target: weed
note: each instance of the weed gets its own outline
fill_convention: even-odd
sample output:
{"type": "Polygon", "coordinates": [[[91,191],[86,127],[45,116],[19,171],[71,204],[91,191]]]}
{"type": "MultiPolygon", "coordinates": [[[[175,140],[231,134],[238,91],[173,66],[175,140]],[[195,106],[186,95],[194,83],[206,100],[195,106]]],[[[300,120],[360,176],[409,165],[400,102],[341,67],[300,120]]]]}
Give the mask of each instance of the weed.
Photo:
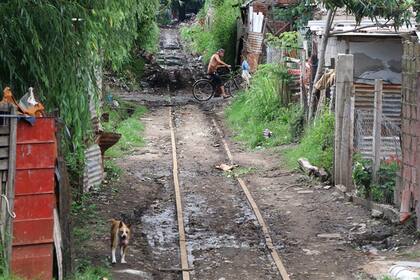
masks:
{"type": "Polygon", "coordinates": [[[132,54],[130,58],[127,62],[122,65],[121,69],[119,69],[117,74],[120,80],[125,84],[130,87],[131,90],[135,90],[139,89],[140,82],[140,78],[142,77],[144,70],[145,65],[145,61],[142,57],[138,56],[140,55],[132,54]]]}
{"type": "MultiPolygon", "coordinates": [[[[227,0],[223,1],[212,2],[212,7],[214,10],[214,17],[212,22],[209,26],[197,24],[190,27],[185,27],[181,29],[181,36],[187,43],[192,50],[203,55],[205,62],[208,62],[212,54],[216,52],[218,49],[223,48],[226,50],[226,55],[225,60],[229,63],[234,64],[236,33],[236,20],[239,15],[239,11],[236,0],[227,0]]],[[[199,18],[203,18],[210,5],[207,0],[205,5],[199,13],[199,18]]]]}
{"type": "Polygon", "coordinates": [[[75,274],[73,278],[70,279],[75,280],[95,280],[102,279],[105,277],[109,279],[111,279],[110,277],[110,273],[108,269],[103,267],[93,267],[86,263],[83,267],[79,267],[79,271],[75,274]]]}
{"type": "Polygon", "coordinates": [[[82,194],[79,201],[72,204],[72,215],[75,226],[73,229],[74,243],[80,245],[76,247],[78,257],[76,261],[77,266],[76,273],[70,280],[80,280],[101,279],[104,277],[108,277],[109,273],[105,263],[97,267],[93,267],[91,263],[85,255],[86,247],[88,243],[93,237],[92,230],[89,226],[95,223],[95,233],[99,235],[106,234],[106,225],[105,221],[97,221],[98,212],[98,208],[96,204],[92,203],[92,197],[96,193],[90,193],[82,194]],[[83,251],[78,251],[84,248],[83,251]]]}
{"type": "Polygon", "coordinates": [[[130,116],[127,112],[127,110],[122,110],[108,109],[110,121],[104,125],[105,129],[109,131],[113,131],[121,134],[121,137],[117,144],[108,150],[106,153],[107,156],[116,158],[128,153],[129,152],[138,147],[142,147],[144,144],[144,140],[141,135],[144,130],[144,126],[139,120],[148,110],[144,107],[138,107],[130,116]]]}
{"type": "Polygon", "coordinates": [[[399,255],[410,260],[416,260],[420,259],[420,252],[418,251],[414,251],[416,252],[406,252],[399,255]]]}
{"type": "Polygon", "coordinates": [[[298,168],[297,160],[301,157],[305,157],[313,164],[326,170],[331,173],[333,164],[333,155],[334,133],[334,115],[326,111],[322,114],[320,118],[315,121],[314,125],[307,128],[299,145],[295,148],[285,151],[286,160],[289,167],[298,168]]]}
{"type": "Polygon", "coordinates": [[[298,106],[292,105],[288,108],[282,107],[279,92],[281,81],[289,77],[284,67],[279,65],[271,64],[261,65],[255,76],[249,90],[239,93],[230,107],[227,108],[226,113],[229,124],[237,134],[235,139],[245,142],[249,147],[254,148],[258,146],[275,146],[291,142],[290,127],[291,120],[296,118],[299,113],[298,106]],[[271,137],[265,137],[263,132],[266,128],[271,131],[271,137]]]}
{"type": "Polygon", "coordinates": [[[379,279],[384,280],[394,280],[396,279],[390,276],[383,276],[379,279]]]}
{"type": "Polygon", "coordinates": [[[396,183],[396,174],[399,169],[399,165],[397,161],[389,161],[389,160],[381,162],[377,175],[378,179],[377,183],[372,183],[372,161],[370,160],[363,159],[360,154],[355,154],[353,161],[353,171],[352,175],[354,183],[357,187],[357,192],[359,196],[371,199],[376,202],[383,203],[393,203],[394,191],[396,183]]]}
{"type": "Polygon", "coordinates": [[[104,170],[106,174],[106,179],[109,181],[114,180],[118,180],[122,174],[123,170],[118,166],[111,160],[106,160],[104,164],[104,170]]]}
{"type": "Polygon", "coordinates": [[[234,177],[236,178],[239,177],[246,175],[251,174],[257,171],[256,170],[254,167],[236,167],[238,168],[234,168],[232,171],[228,171],[224,172],[224,175],[229,178],[234,177]]]}

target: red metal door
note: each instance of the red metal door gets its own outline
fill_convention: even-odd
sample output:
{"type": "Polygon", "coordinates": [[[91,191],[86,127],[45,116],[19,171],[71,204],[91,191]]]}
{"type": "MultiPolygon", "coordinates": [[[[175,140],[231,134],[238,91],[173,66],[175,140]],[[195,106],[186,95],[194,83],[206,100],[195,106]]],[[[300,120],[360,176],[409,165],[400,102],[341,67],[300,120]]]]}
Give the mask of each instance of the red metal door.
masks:
{"type": "Polygon", "coordinates": [[[52,280],[53,266],[53,211],[56,204],[54,190],[54,175],[56,155],[55,122],[54,118],[38,118],[33,126],[20,120],[17,127],[16,167],[15,190],[15,202],[14,209],[16,216],[13,225],[13,242],[11,267],[14,274],[29,279],[52,280]]]}

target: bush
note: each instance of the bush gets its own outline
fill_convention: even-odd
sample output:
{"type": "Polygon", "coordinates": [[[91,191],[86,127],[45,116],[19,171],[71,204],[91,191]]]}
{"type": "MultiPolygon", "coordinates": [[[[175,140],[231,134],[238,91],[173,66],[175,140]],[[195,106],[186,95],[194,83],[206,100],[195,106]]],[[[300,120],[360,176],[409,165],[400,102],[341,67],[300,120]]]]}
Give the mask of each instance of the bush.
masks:
{"type": "Polygon", "coordinates": [[[213,14],[214,14],[213,22],[208,26],[202,26],[198,23],[188,27],[181,28],[181,37],[189,44],[192,51],[202,54],[206,63],[208,62],[212,54],[221,48],[225,49],[226,55],[224,59],[227,63],[234,64],[235,62],[236,27],[236,20],[239,15],[239,9],[236,4],[238,4],[238,0],[226,0],[210,1],[208,0],[203,8],[199,11],[199,18],[203,18],[203,17],[211,6],[214,10],[213,14]]]}
{"type": "Polygon", "coordinates": [[[301,157],[305,157],[313,164],[324,169],[331,174],[332,173],[333,161],[334,131],[334,124],[335,120],[334,115],[327,111],[322,114],[320,118],[316,120],[313,126],[308,127],[300,143],[296,148],[286,151],[285,154],[288,165],[293,167],[297,167],[297,160],[301,157]]]}
{"type": "Polygon", "coordinates": [[[385,203],[389,204],[393,202],[396,182],[396,175],[400,167],[397,161],[393,160],[389,160],[381,162],[378,172],[378,183],[372,183],[372,161],[370,160],[362,159],[359,154],[354,154],[353,173],[352,175],[354,184],[356,185],[358,195],[365,198],[370,198],[374,201],[380,203],[385,203]]]}
{"type": "Polygon", "coordinates": [[[281,65],[269,64],[261,65],[257,72],[253,78],[250,89],[239,94],[232,104],[227,108],[226,113],[229,124],[237,133],[237,139],[246,143],[252,148],[262,145],[265,146],[274,146],[291,142],[290,125],[293,120],[301,113],[298,107],[293,105],[288,108],[281,106],[281,98],[279,93],[281,81],[289,77],[285,68],[281,65]],[[272,132],[272,136],[268,138],[264,137],[263,132],[266,128],[272,132]]]}

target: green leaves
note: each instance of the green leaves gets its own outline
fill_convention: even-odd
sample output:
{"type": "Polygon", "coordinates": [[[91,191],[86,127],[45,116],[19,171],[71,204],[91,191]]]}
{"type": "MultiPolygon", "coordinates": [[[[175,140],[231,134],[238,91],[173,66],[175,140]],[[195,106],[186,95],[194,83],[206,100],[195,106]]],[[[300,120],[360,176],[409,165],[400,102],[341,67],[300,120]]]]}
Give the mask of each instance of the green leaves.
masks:
{"type": "Polygon", "coordinates": [[[399,27],[405,24],[410,26],[410,21],[413,15],[412,13],[412,9],[415,4],[415,0],[323,0],[323,1],[329,9],[340,8],[345,8],[348,13],[353,14],[356,18],[357,22],[361,21],[363,17],[367,17],[375,21],[381,17],[394,22],[395,27],[399,27]]]}
{"type": "MultiPolygon", "coordinates": [[[[82,172],[83,148],[92,139],[89,106],[89,94],[98,95],[96,87],[95,69],[105,64],[117,70],[129,57],[134,44],[150,49],[155,48],[158,30],[154,20],[159,4],[159,0],[64,0],[60,1],[50,0],[9,0],[0,3],[0,70],[0,88],[11,86],[17,98],[24,94],[30,86],[35,87],[36,93],[49,111],[57,110],[72,135],[64,143],[74,170],[82,172]]],[[[100,99],[94,96],[94,100],[100,99]]]]}

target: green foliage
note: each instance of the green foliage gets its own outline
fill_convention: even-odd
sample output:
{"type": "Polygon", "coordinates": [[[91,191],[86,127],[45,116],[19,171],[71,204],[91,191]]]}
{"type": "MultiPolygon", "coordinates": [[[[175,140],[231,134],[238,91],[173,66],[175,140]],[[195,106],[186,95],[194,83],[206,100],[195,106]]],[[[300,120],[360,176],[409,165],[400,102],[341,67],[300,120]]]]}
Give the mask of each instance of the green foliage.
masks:
{"type": "Polygon", "coordinates": [[[106,173],[106,179],[110,181],[111,180],[118,180],[121,176],[123,172],[124,171],[111,160],[105,160],[104,165],[104,170],[106,173]]]}
{"type": "Polygon", "coordinates": [[[396,182],[396,175],[399,169],[399,165],[397,161],[391,160],[381,162],[378,172],[378,183],[372,183],[372,161],[364,159],[363,160],[359,154],[355,154],[353,162],[353,181],[357,187],[358,195],[367,198],[371,198],[373,201],[381,203],[391,203],[393,199],[396,182]]]}
{"type": "MultiPolygon", "coordinates": [[[[117,74],[121,82],[126,85],[132,90],[136,90],[140,89],[140,83],[142,75],[143,75],[146,63],[144,59],[140,56],[139,56],[134,53],[133,53],[131,57],[127,62],[123,64],[120,70],[119,70],[117,74]]],[[[132,51],[135,52],[135,50],[132,51]]]]}
{"type": "MultiPolygon", "coordinates": [[[[216,0],[211,1],[207,1],[201,11],[207,11],[210,7],[214,9],[213,14],[214,16],[213,21],[210,26],[202,26],[198,23],[197,23],[190,27],[184,27],[181,31],[182,38],[189,44],[193,51],[197,52],[203,55],[206,62],[208,62],[212,54],[214,54],[218,49],[222,48],[226,50],[224,59],[227,63],[234,64],[235,60],[236,25],[236,20],[239,15],[239,10],[237,6],[238,0],[216,0]]],[[[201,17],[206,13],[200,12],[201,17]]]]}
{"type": "Polygon", "coordinates": [[[293,115],[290,121],[290,132],[291,140],[295,142],[299,141],[301,139],[304,132],[305,119],[305,115],[303,110],[301,108],[297,114],[293,115]]]}
{"type": "Polygon", "coordinates": [[[126,109],[119,110],[108,108],[110,122],[104,124],[105,130],[119,133],[122,135],[120,139],[116,145],[107,150],[106,155],[112,157],[119,157],[131,151],[137,147],[142,147],[144,144],[144,140],[141,135],[144,130],[144,126],[139,120],[148,110],[144,107],[139,107],[135,109],[126,109]],[[134,110],[134,112],[130,115],[130,110],[134,110]]]}
{"type": "Polygon", "coordinates": [[[126,61],[137,37],[140,47],[148,49],[154,47],[158,32],[155,22],[155,12],[158,7],[158,0],[133,0],[119,1],[107,0],[71,1],[35,0],[31,1],[19,0],[11,0],[0,3],[0,74],[0,87],[10,86],[17,97],[22,96],[29,86],[34,86],[38,95],[48,111],[58,110],[59,115],[64,121],[71,135],[65,142],[66,159],[69,163],[70,171],[77,173],[82,170],[84,145],[90,141],[89,91],[97,99],[95,71],[102,65],[107,65],[116,71],[126,61]]]}
{"type": "Polygon", "coordinates": [[[363,17],[367,17],[371,19],[375,22],[380,17],[390,20],[394,21],[395,26],[399,27],[405,24],[409,25],[412,17],[412,9],[415,3],[415,0],[362,0],[364,1],[356,0],[322,0],[330,10],[338,7],[346,9],[348,13],[355,15],[357,22],[361,21],[363,17]]]}
{"type": "Polygon", "coordinates": [[[97,267],[87,266],[76,273],[72,279],[73,280],[95,280],[102,279],[105,277],[111,280],[111,275],[110,271],[106,268],[101,267],[97,267]]]}
{"type": "Polygon", "coordinates": [[[252,148],[263,145],[266,146],[273,146],[291,142],[290,127],[291,120],[295,118],[299,113],[297,106],[291,106],[287,108],[281,106],[280,89],[281,81],[290,78],[286,70],[283,66],[276,64],[261,65],[253,78],[250,89],[240,93],[226,111],[227,118],[230,125],[237,133],[237,139],[245,142],[252,148]],[[268,128],[272,133],[272,137],[268,138],[264,138],[263,131],[268,128]]]}
{"type": "Polygon", "coordinates": [[[104,267],[108,265],[105,262],[102,266],[93,267],[87,255],[86,255],[89,249],[89,243],[92,239],[94,234],[101,235],[106,234],[108,227],[106,227],[106,221],[102,220],[98,220],[98,214],[99,208],[93,201],[95,196],[103,190],[100,189],[87,193],[81,195],[79,200],[72,202],[71,213],[74,224],[73,231],[74,243],[79,245],[75,248],[77,253],[76,264],[76,274],[68,279],[81,280],[95,280],[110,276],[109,270],[104,267]],[[92,230],[92,225],[96,229],[92,230]]]}
{"type": "Polygon", "coordinates": [[[275,47],[279,49],[283,49],[287,51],[297,50],[299,47],[299,33],[294,31],[290,31],[292,32],[284,32],[278,36],[275,36],[269,33],[268,32],[267,39],[267,43],[271,46],[275,47]]]}
{"type": "Polygon", "coordinates": [[[285,154],[288,165],[293,167],[297,167],[297,160],[302,157],[306,158],[313,164],[324,169],[331,174],[333,165],[333,156],[334,134],[334,124],[335,120],[334,115],[327,111],[318,118],[313,125],[307,128],[299,145],[295,148],[286,151],[285,154]]]}
{"type": "Polygon", "coordinates": [[[313,7],[310,5],[308,5],[308,1],[302,0],[297,3],[286,7],[276,8],[274,10],[274,16],[276,20],[288,22],[292,24],[292,30],[298,30],[306,26],[309,20],[311,20],[313,15],[313,7]]]}
{"type": "Polygon", "coordinates": [[[359,187],[367,188],[371,185],[372,177],[372,161],[368,160],[362,158],[360,154],[355,154],[353,157],[353,170],[352,175],[353,181],[356,186],[361,186],[359,187]]]}

